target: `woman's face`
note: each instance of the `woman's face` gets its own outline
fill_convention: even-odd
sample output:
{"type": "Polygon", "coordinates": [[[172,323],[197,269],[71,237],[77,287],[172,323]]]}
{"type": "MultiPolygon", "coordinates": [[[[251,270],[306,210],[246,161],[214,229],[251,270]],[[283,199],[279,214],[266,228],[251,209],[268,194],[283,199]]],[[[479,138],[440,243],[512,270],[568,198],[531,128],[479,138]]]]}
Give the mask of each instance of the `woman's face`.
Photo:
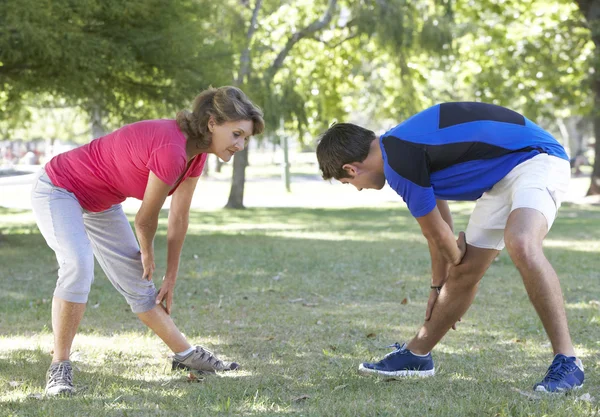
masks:
{"type": "Polygon", "coordinates": [[[219,125],[211,119],[209,122],[209,130],[212,134],[211,151],[222,160],[227,162],[233,157],[234,153],[243,150],[247,143],[247,141],[253,131],[253,122],[249,120],[245,120],[226,122],[219,125]]]}

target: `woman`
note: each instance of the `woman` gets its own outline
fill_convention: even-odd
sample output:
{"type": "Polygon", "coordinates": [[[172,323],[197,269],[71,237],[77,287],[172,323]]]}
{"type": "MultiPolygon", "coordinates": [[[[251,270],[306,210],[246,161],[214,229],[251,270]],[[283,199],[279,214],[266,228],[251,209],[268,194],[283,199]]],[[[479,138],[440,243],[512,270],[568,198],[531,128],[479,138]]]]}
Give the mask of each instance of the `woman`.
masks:
{"type": "Polygon", "coordinates": [[[201,346],[192,347],[178,329],[170,317],[172,301],[182,247],[187,230],[191,199],[209,152],[228,162],[235,153],[243,149],[251,135],[263,133],[264,125],[261,110],[250,101],[241,90],[232,87],[204,90],[194,101],[193,112],[180,111],[175,120],[148,120],[125,126],[88,144],[53,158],[38,175],[32,191],[32,204],[38,226],[47,243],[55,252],[59,264],[58,279],[52,306],[52,324],[54,336],[53,360],[47,375],[46,394],[73,394],[72,368],[69,358],[72,342],[84,313],[93,277],[94,255],[114,287],[125,297],[133,312],[174,351],[173,366],[208,372],[234,370],[238,364],[224,362],[201,346]],[[167,269],[158,294],[152,281],[155,270],[153,243],[160,210],[168,195],[172,195],[168,219],[167,244],[167,269]],[[143,200],[135,219],[137,241],[120,204],[127,196],[143,200]]]}

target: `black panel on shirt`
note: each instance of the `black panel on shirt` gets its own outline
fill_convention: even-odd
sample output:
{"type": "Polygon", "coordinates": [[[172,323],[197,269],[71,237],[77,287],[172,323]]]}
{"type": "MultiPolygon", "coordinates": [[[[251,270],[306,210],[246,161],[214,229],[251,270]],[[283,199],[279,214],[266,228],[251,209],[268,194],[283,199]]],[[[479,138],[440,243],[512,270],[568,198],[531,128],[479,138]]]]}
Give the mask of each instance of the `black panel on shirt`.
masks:
{"type": "Polygon", "coordinates": [[[426,145],[406,141],[392,136],[382,138],[389,165],[398,174],[408,180],[420,186],[425,187],[431,186],[430,179],[430,174],[447,168],[454,165],[475,160],[481,160],[497,158],[511,153],[537,151],[544,154],[544,151],[534,146],[527,147],[516,150],[512,150],[494,145],[481,142],[470,142],[452,143],[440,145],[426,145]]]}
{"type": "Polygon", "coordinates": [[[525,117],[518,113],[503,107],[485,103],[473,102],[454,102],[452,103],[444,103],[440,104],[439,117],[439,127],[440,129],[460,124],[484,120],[516,124],[525,126],[525,117]]]}
{"type": "Polygon", "coordinates": [[[388,165],[397,173],[404,178],[422,187],[430,187],[429,163],[427,154],[425,150],[425,145],[409,142],[400,139],[392,136],[387,136],[382,139],[383,146],[387,155],[388,165]]]}

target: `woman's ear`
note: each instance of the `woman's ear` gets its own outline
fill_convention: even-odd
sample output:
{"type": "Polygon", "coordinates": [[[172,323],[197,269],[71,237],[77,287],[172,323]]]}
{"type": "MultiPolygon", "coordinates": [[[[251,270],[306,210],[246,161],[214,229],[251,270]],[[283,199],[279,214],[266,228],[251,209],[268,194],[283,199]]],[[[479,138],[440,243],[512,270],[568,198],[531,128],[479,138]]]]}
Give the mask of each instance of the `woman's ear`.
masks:
{"type": "Polygon", "coordinates": [[[210,115],[208,122],[208,126],[209,132],[211,132],[212,133],[214,129],[216,123],[213,117],[211,116],[210,115]]]}

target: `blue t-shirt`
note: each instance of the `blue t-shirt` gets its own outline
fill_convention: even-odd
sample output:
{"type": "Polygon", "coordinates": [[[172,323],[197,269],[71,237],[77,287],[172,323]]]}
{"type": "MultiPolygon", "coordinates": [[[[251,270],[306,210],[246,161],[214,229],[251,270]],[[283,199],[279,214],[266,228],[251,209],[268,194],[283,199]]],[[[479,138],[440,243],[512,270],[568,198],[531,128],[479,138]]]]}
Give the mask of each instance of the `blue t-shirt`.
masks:
{"type": "Polygon", "coordinates": [[[417,114],[382,135],[379,139],[384,163],[384,171],[387,182],[404,200],[414,218],[424,216],[436,207],[436,199],[447,200],[476,200],[503,178],[517,165],[541,153],[545,153],[568,160],[565,150],[550,134],[517,112],[496,105],[474,102],[457,102],[436,105],[417,114]]]}

